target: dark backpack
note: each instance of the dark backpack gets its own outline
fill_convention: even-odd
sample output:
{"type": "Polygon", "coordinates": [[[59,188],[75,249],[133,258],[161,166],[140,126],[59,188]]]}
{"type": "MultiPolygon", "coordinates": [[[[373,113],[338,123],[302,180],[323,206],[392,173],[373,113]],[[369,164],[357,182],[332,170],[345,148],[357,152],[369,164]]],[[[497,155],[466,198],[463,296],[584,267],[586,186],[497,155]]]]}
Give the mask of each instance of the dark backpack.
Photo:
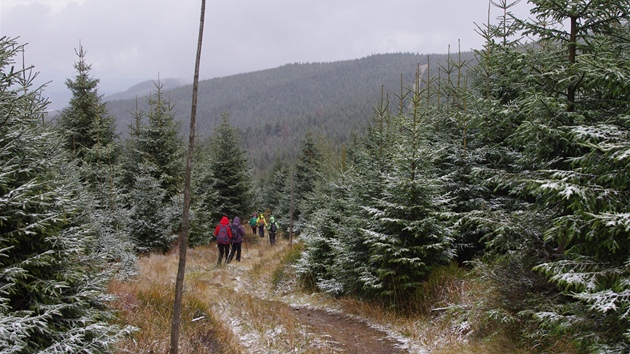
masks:
{"type": "Polygon", "coordinates": [[[217,243],[222,244],[228,244],[229,242],[228,225],[219,225],[219,231],[216,237],[216,239],[217,243]]]}
{"type": "Polygon", "coordinates": [[[276,233],[277,231],[277,227],[275,222],[271,223],[270,226],[269,231],[272,233],[276,233]]]}
{"type": "Polygon", "coordinates": [[[233,225],[231,225],[232,238],[232,242],[233,242],[237,241],[240,235],[240,227],[237,227],[233,225]]]}

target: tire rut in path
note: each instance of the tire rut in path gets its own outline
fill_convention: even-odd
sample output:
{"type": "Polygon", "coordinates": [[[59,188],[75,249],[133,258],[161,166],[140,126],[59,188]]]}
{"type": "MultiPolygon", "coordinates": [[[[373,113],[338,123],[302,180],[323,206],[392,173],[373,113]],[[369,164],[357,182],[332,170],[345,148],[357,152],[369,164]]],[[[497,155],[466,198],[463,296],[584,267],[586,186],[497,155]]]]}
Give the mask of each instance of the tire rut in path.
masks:
{"type": "MultiPolygon", "coordinates": [[[[292,306],[281,301],[271,300],[264,295],[256,297],[264,301],[268,301],[276,306],[289,306],[296,319],[308,328],[316,339],[315,343],[319,342],[325,347],[326,353],[335,352],[354,354],[391,354],[408,353],[405,344],[389,336],[386,332],[371,326],[366,322],[343,313],[337,313],[318,308],[310,307],[292,306]]],[[[256,263],[267,264],[274,254],[278,252],[281,248],[273,248],[265,250],[244,254],[244,261],[241,266],[246,275],[256,263]]],[[[232,282],[232,288],[238,291],[235,287],[236,278],[229,278],[232,282]]],[[[250,280],[245,282],[251,286],[256,282],[250,280]]],[[[249,293],[254,294],[253,287],[249,293]]]]}
{"type": "Polygon", "coordinates": [[[380,354],[407,353],[407,350],[400,349],[405,345],[389,337],[386,333],[368,325],[368,324],[343,314],[335,313],[313,308],[297,307],[293,307],[294,313],[297,319],[301,322],[307,325],[318,335],[322,335],[329,338],[325,341],[327,345],[332,345],[334,350],[346,353],[356,354],[363,353],[380,354]]]}

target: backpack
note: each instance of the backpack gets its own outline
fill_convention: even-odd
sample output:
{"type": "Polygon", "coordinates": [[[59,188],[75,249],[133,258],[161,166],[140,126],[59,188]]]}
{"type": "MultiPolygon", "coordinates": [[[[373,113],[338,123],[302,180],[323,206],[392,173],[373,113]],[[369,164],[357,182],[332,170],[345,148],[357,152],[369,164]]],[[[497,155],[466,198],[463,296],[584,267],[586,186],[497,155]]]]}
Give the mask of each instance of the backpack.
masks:
{"type": "Polygon", "coordinates": [[[231,234],[232,232],[232,237],[231,242],[235,242],[234,241],[236,238],[236,229],[234,225],[230,224],[231,234]]]}
{"type": "Polygon", "coordinates": [[[272,233],[276,233],[277,231],[277,227],[275,222],[271,223],[270,226],[269,231],[272,233]]]}
{"type": "Polygon", "coordinates": [[[229,242],[228,225],[219,225],[219,229],[218,233],[216,237],[216,242],[219,244],[228,244],[229,242]]]}
{"type": "Polygon", "coordinates": [[[242,237],[241,231],[241,227],[240,225],[237,227],[233,225],[231,225],[232,237],[232,242],[240,242],[238,241],[240,237],[241,235],[242,237]]]}

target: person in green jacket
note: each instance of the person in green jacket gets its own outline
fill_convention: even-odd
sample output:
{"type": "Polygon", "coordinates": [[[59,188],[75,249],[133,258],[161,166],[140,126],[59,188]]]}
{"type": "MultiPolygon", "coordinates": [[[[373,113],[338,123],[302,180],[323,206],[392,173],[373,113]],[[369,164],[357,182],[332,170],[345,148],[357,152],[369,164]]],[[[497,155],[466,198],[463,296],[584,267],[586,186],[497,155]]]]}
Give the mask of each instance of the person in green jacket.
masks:
{"type": "Polygon", "coordinates": [[[258,216],[257,218],[257,213],[254,213],[252,217],[249,221],[249,224],[252,229],[252,232],[255,236],[257,227],[257,222],[258,216]]]}

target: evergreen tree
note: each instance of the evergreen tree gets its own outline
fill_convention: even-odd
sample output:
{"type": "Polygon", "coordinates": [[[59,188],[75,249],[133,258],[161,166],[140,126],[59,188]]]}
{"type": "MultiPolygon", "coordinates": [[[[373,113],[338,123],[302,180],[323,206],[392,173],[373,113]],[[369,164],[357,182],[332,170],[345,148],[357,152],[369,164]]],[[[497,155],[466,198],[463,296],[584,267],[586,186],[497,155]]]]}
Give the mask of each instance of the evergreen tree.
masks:
{"type": "Polygon", "coordinates": [[[540,49],[531,57],[536,70],[545,73],[543,80],[533,74],[526,76],[530,89],[519,102],[530,119],[515,134],[515,142],[538,141],[542,146],[527,153],[530,158],[540,162],[542,168],[529,178],[528,188],[540,201],[538,206],[552,212],[552,221],[544,231],[545,240],[553,243],[560,258],[538,266],[567,294],[588,304],[577,316],[564,316],[564,307],[557,312],[562,316],[551,319],[547,314],[541,315],[545,323],[552,323],[561,333],[568,328],[586,328],[593,332],[578,337],[591,351],[626,351],[630,349],[630,270],[630,239],[627,232],[630,192],[628,181],[627,160],[629,128],[627,114],[630,108],[630,87],[622,77],[630,76],[630,27],[630,1],[534,1],[533,11],[541,22],[522,22],[526,33],[539,37],[540,49]],[[560,324],[554,323],[558,318],[562,319],[560,324]]]}
{"type": "Polygon", "coordinates": [[[433,155],[438,149],[429,141],[432,131],[429,122],[429,117],[433,112],[430,106],[426,106],[422,91],[414,90],[408,96],[407,109],[392,119],[393,127],[391,145],[386,146],[390,162],[389,167],[381,172],[383,190],[366,204],[369,223],[362,229],[365,234],[364,243],[368,246],[371,280],[365,286],[368,291],[388,299],[390,303],[405,305],[415,292],[434,266],[448,263],[452,256],[449,233],[441,213],[447,211],[448,200],[442,192],[441,180],[432,169],[433,155]]]}
{"type": "Polygon", "coordinates": [[[502,206],[493,213],[485,212],[485,218],[494,222],[490,245],[508,255],[511,265],[518,259],[524,260],[522,273],[533,266],[547,275],[565,297],[554,297],[554,309],[534,307],[543,329],[559,335],[569,333],[588,351],[627,351],[629,328],[628,268],[630,243],[626,232],[619,231],[627,225],[628,195],[625,171],[628,129],[626,116],[628,109],[628,86],[622,78],[628,76],[628,9],[629,1],[538,1],[532,1],[535,20],[515,21],[525,33],[537,39],[534,44],[505,41],[507,31],[488,29],[488,46],[482,54],[481,67],[484,73],[478,83],[487,112],[479,121],[484,130],[484,140],[494,144],[492,159],[477,174],[492,193],[493,206],[502,206]]]}
{"type": "MultiPolygon", "coordinates": [[[[426,106],[423,121],[424,139],[435,147],[430,165],[436,179],[441,181],[443,193],[449,195],[451,212],[449,223],[456,229],[452,232],[456,261],[463,263],[483,254],[485,247],[483,238],[490,230],[476,219],[484,219],[478,215],[484,204],[484,197],[490,194],[484,185],[479,183],[471,176],[476,166],[484,162],[486,150],[492,146],[487,145],[479,139],[480,129],[476,124],[478,115],[487,113],[479,107],[469,84],[469,75],[474,69],[470,60],[463,60],[460,52],[455,55],[449,54],[445,64],[435,67],[428,65],[423,69],[419,67],[415,86],[422,95],[422,104],[426,106]],[[432,75],[436,71],[438,75],[432,75]]],[[[412,91],[398,95],[401,100],[401,107],[409,106],[408,99],[412,91]]]]}
{"type": "Polygon", "coordinates": [[[96,250],[113,263],[117,263],[122,275],[135,273],[135,258],[131,241],[124,231],[127,220],[126,211],[121,204],[121,192],[116,181],[119,172],[118,159],[120,148],[116,140],[115,125],[113,117],[108,114],[105,104],[101,102],[101,97],[98,93],[98,80],[89,76],[91,66],[86,63],[84,48],[80,47],[77,53],[79,59],[74,66],[77,72],[74,79],[67,79],[66,84],[72,94],[69,106],[60,113],[57,127],[66,148],[74,158],[78,173],[86,188],[82,196],[98,240],[96,250]]]}
{"type": "Polygon", "coordinates": [[[81,45],[77,53],[79,60],[73,65],[77,72],[75,78],[66,80],[66,85],[72,93],[72,97],[67,108],[63,109],[58,117],[59,124],[64,140],[64,145],[74,156],[87,163],[102,160],[108,161],[116,156],[116,152],[111,149],[116,137],[114,118],[108,114],[104,103],[101,102],[102,96],[98,94],[98,88],[99,80],[90,77],[91,65],[87,64],[85,59],[86,53],[81,45]],[[89,152],[98,145],[100,150],[89,152]]]}
{"type": "Polygon", "coordinates": [[[148,97],[149,108],[148,112],[142,112],[142,116],[148,120],[141,124],[137,133],[138,137],[136,148],[143,163],[147,163],[155,166],[150,169],[153,178],[159,181],[162,188],[166,191],[165,200],[169,199],[181,192],[183,177],[183,160],[184,152],[182,139],[179,135],[180,122],[175,120],[173,114],[173,108],[168,100],[163,97],[162,89],[165,84],[155,83],[156,92],[148,97]]]}
{"type": "Polygon", "coordinates": [[[135,243],[137,250],[144,253],[153,251],[164,252],[168,251],[177,238],[177,236],[173,231],[175,223],[175,216],[170,212],[172,203],[164,203],[166,192],[162,187],[161,182],[153,177],[155,166],[149,163],[139,165],[139,173],[134,184],[134,187],[128,196],[131,206],[129,218],[128,230],[135,243]]]}
{"type": "MultiPolygon", "coordinates": [[[[358,294],[363,297],[376,297],[379,280],[370,258],[371,249],[369,245],[372,234],[368,231],[378,227],[378,220],[372,217],[376,202],[385,196],[385,175],[392,167],[392,148],[395,137],[388,101],[385,106],[382,102],[375,110],[375,115],[366,129],[365,136],[354,144],[349,153],[349,159],[354,173],[348,174],[349,194],[349,212],[348,216],[350,222],[347,226],[356,227],[356,232],[351,229],[342,235],[342,239],[353,247],[346,251],[351,259],[350,264],[354,264],[356,275],[345,287],[349,290],[356,289],[358,294]],[[358,208],[357,212],[352,210],[358,208]]],[[[346,274],[353,275],[346,270],[346,274]]]]}
{"type": "Polygon", "coordinates": [[[301,223],[303,204],[314,190],[317,181],[319,177],[319,171],[322,158],[321,152],[317,146],[312,132],[308,131],[303,140],[299,155],[295,164],[293,193],[294,203],[294,210],[293,214],[294,222],[294,230],[299,232],[301,223]]]}
{"type": "Polygon", "coordinates": [[[290,211],[292,180],[291,181],[290,163],[284,158],[277,158],[273,163],[271,167],[268,171],[268,177],[263,188],[263,200],[261,204],[268,208],[278,222],[281,228],[287,231],[290,224],[290,211]]]}
{"type": "Polygon", "coordinates": [[[238,130],[230,125],[228,113],[224,113],[222,117],[223,121],[216,129],[214,134],[210,141],[209,152],[209,160],[204,170],[200,171],[198,191],[202,208],[210,213],[211,220],[219,220],[224,215],[230,218],[237,216],[243,218],[248,215],[252,208],[251,204],[252,196],[251,172],[248,168],[246,154],[238,130]]]}
{"type": "Polygon", "coordinates": [[[432,146],[426,141],[430,131],[423,124],[429,112],[418,109],[420,94],[416,93],[409,113],[403,113],[408,104],[401,105],[401,115],[391,118],[387,106],[378,107],[376,115],[364,138],[351,153],[351,167],[347,167],[344,158],[339,172],[316,182],[314,191],[302,204],[308,212],[304,217],[306,249],[297,269],[302,279],[322,290],[335,295],[351,294],[357,296],[383,299],[389,304],[407,307],[413,303],[413,295],[433,266],[449,262],[451,251],[447,229],[440,211],[445,209],[445,203],[440,195],[441,188],[430,167],[432,146]]]}
{"type": "MultiPolygon", "coordinates": [[[[525,118],[515,106],[515,100],[528,89],[521,82],[521,75],[525,69],[524,50],[520,42],[510,40],[517,33],[518,27],[508,11],[517,2],[502,1],[495,2],[502,12],[498,25],[488,24],[486,28],[479,28],[486,41],[484,49],[477,52],[479,64],[472,69],[472,88],[478,95],[470,98],[468,110],[472,116],[467,133],[466,155],[469,162],[468,173],[460,175],[467,182],[460,187],[470,191],[469,199],[458,200],[459,226],[461,234],[473,249],[481,245],[498,254],[518,255],[524,258],[521,271],[531,268],[540,257],[538,250],[543,249],[541,225],[548,221],[547,216],[536,212],[532,207],[532,197],[523,193],[524,186],[519,174],[537,168],[523,156],[524,145],[510,143],[510,139],[525,118]]],[[[518,263],[512,259],[511,264],[518,263]]]]}
{"type": "Polygon", "coordinates": [[[460,175],[464,184],[460,187],[471,196],[467,199],[458,199],[456,211],[458,215],[457,225],[460,238],[474,250],[485,249],[480,275],[494,283],[502,299],[500,309],[492,309],[493,313],[502,314],[498,320],[502,322],[511,321],[518,323],[524,331],[519,334],[531,341],[534,336],[526,329],[537,327],[536,321],[523,314],[535,312],[537,307],[544,303],[558,301],[560,295],[532,268],[549,256],[549,245],[544,242],[544,227],[550,223],[550,213],[544,208],[535,208],[535,199],[527,190],[525,179],[542,166],[536,161],[527,157],[526,149],[544,148],[544,144],[533,139],[526,144],[516,143],[512,139],[527,117],[517,102],[528,89],[523,79],[524,73],[528,71],[527,46],[512,38],[518,33],[518,23],[510,14],[510,9],[517,1],[511,2],[503,0],[495,2],[501,12],[498,25],[489,25],[479,30],[486,40],[485,48],[477,53],[479,63],[472,71],[472,96],[466,96],[468,103],[466,113],[471,118],[466,137],[466,156],[469,164],[468,173],[460,175]]]}
{"type": "Polygon", "coordinates": [[[139,174],[139,167],[142,163],[142,153],[139,149],[140,132],[142,131],[143,124],[142,120],[144,115],[144,112],[137,110],[133,113],[134,123],[128,126],[128,138],[123,141],[121,148],[121,155],[119,159],[120,173],[117,179],[118,183],[125,194],[130,192],[133,188],[136,178],[139,174]]]}
{"type": "Polygon", "coordinates": [[[349,160],[343,148],[339,165],[332,160],[326,161],[328,171],[317,182],[311,197],[304,202],[307,212],[304,219],[303,241],[306,247],[302,257],[298,262],[296,269],[304,284],[309,287],[315,288],[335,296],[349,295],[363,298],[373,294],[366,291],[366,279],[371,279],[369,256],[369,250],[366,244],[366,235],[362,231],[370,222],[365,202],[371,199],[366,196],[380,189],[378,185],[368,188],[371,184],[369,172],[374,172],[369,169],[363,170],[364,164],[367,160],[372,161],[376,155],[366,149],[377,135],[374,129],[368,128],[367,138],[361,143],[356,142],[351,150],[353,155],[349,160]]]}
{"type": "Polygon", "coordinates": [[[303,239],[306,247],[304,252],[296,267],[297,272],[306,286],[318,289],[334,296],[345,295],[362,296],[362,291],[360,281],[360,277],[367,267],[367,252],[359,253],[363,248],[361,234],[359,230],[361,211],[359,206],[352,197],[352,179],[348,178],[350,174],[340,170],[335,177],[320,181],[316,186],[312,197],[308,202],[310,211],[304,221],[303,239]]]}
{"type": "Polygon", "coordinates": [[[125,145],[125,154],[121,161],[122,170],[119,176],[119,182],[125,191],[124,203],[130,214],[130,222],[127,229],[139,252],[164,251],[169,250],[177,236],[181,214],[183,170],[183,145],[179,135],[179,123],[175,121],[170,103],[164,99],[162,89],[164,85],[155,82],[156,92],[148,97],[149,111],[139,111],[134,114],[135,124],[130,127],[130,137],[125,145]]]}
{"type": "MultiPolygon", "coordinates": [[[[340,290],[347,294],[354,294],[361,297],[374,296],[372,286],[379,280],[373,276],[375,272],[369,260],[368,238],[372,237],[365,231],[375,226],[376,220],[372,218],[371,212],[374,208],[375,201],[382,198],[385,190],[384,177],[385,173],[392,168],[392,147],[395,136],[392,130],[392,119],[389,109],[389,103],[384,106],[382,101],[367,127],[363,137],[354,141],[347,156],[342,155],[341,163],[338,175],[334,175],[319,183],[312,199],[313,206],[308,216],[310,228],[319,228],[321,234],[328,237],[330,241],[325,244],[326,248],[332,250],[331,254],[320,252],[331,258],[331,266],[328,270],[330,274],[324,274],[319,281],[323,289],[340,290]],[[331,211],[327,211],[330,221],[318,220],[320,213],[317,209],[318,203],[333,210],[339,210],[339,215],[335,216],[331,211]],[[309,221],[313,215],[313,221],[309,221]]],[[[306,242],[308,246],[313,235],[309,234],[306,242]]],[[[311,247],[307,247],[306,253],[310,252],[311,247]]]]}
{"type": "Polygon", "coordinates": [[[0,333],[0,348],[7,352],[29,353],[34,352],[108,352],[124,332],[112,323],[113,315],[106,305],[106,274],[98,254],[91,252],[95,239],[91,226],[84,217],[83,203],[79,198],[84,190],[66,156],[59,148],[61,141],[42,121],[47,102],[42,100],[40,90],[31,90],[33,76],[29,72],[15,69],[13,58],[23,47],[4,37],[0,42],[0,119],[3,123],[0,127],[0,176],[1,213],[0,221],[0,333]]]}
{"type": "Polygon", "coordinates": [[[204,196],[209,190],[211,179],[211,173],[209,169],[211,158],[210,159],[209,138],[201,143],[197,142],[194,150],[193,161],[193,166],[191,184],[191,198],[190,221],[190,228],[188,240],[188,244],[192,247],[209,243],[213,234],[216,224],[212,223],[211,210],[205,207],[204,202],[204,196]]]}

